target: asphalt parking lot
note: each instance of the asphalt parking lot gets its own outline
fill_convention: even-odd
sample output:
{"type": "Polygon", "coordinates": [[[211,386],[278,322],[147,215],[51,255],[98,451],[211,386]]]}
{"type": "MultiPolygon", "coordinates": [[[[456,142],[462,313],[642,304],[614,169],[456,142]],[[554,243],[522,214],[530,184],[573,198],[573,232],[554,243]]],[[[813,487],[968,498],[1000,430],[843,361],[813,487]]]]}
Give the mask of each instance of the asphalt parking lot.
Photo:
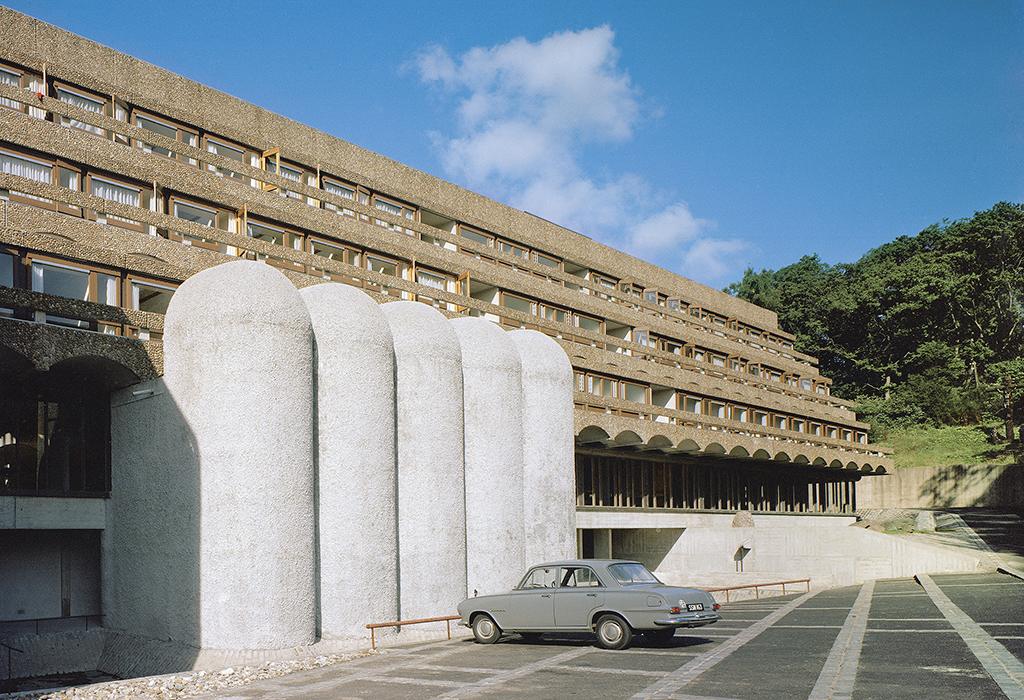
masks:
{"type": "Polygon", "coordinates": [[[487,647],[462,639],[397,648],[371,658],[252,684],[225,698],[345,698],[530,697],[737,699],[796,698],[954,698],[1024,698],[1024,581],[1007,575],[985,573],[949,575],[872,582],[859,586],[731,604],[723,609],[723,619],[717,625],[678,633],[672,643],[657,645],[639,641],[626,651],[603,651],[585,637],[551,635],[530,644],[514,636],[487,647]]]}

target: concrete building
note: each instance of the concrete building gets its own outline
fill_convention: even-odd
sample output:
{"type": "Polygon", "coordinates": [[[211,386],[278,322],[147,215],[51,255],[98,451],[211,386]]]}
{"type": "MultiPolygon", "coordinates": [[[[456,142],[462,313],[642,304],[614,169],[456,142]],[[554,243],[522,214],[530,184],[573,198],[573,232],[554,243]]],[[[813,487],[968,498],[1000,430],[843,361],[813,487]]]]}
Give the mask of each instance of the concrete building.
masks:
{"type": "Polygon", "coordinates": [[[526,530],[508,539],[507,561],[529,561],[546,553],[595,555],[633,551],[639,529],[686,529],[692,516],[738,512],[849,517],[855,508],[858,480],[891,468],[887,452],[868,442],[866,426],[780,326],[775,314],[624,254],[571,231],[8,9],[0,8],[0,593],[0,627],[32,631],[101,624],[215,648],[241,645],[240,622],[259,631],[259,646],[292,645],[353,633],[348,604],[315,605],[349,549],[409,578],[428,576],[430,564],[413,556],[429,544],[455,574],[422,591],[392,589],[373,611],[437,613],[457,591],[496,585],[472,567],[488,565],[472,535],[489,536],[521,511],[526,530]],[[203,606],[225,589],[244,593],[255,574],[282,587],[264,599],[268,619],[246,621],[240,607],[215,624],[203,606]],[[508,433],[495,434],[494,418],[515,421],[525,451],[486,464],[487,442],[509,449],[508,433]],[[479,500],[499,468],[519,492],[491,510],[479,500]],[[193,287],[187,303],[175,291],[189,279],[233,261],[248,270],[193,287]],[[371,511],[359,495],[372,493],[387,542],[359,549],[371,511]],[[292,558],[279,568],[239,571],[244,550],[267,558],[284,548],[292,558]],[[306,290],[328,282],[340,283],[385,306],[377,316],[349,296],[306,290]],[[295,497],[261,521],[235,517],[283,492],[295,497]],[[196,573],[204,556],[239,564],[216,580],[196,573]],[[177,540],[136,535],[155,512],[177,540]],[[310,348],[360,329],[368,346],[310,348]],[[490,359],[503,365],[494,395],[461,381],[488,381],[490,359]],[[128,580],[168,585],[176,598],[143,596],[128,580]],[[208,526],[242,539],[229,547],[201,537],[208,526]],[[503,339],[460,318],[483,318],[510,332],[503,339]],[[348,381],[352,389],[360,415],[338,409],[348,381]],[[225,464],[218,481],[195,477],[218,459],[225,464]],[[169,600],[201,601],[189,620],[169,600]],[[237,391],[251,391],[250,404],[217,403],[237,391]],[[372,399],[375,377],[382,395],[395,391],[398,403],[372,399]],[[325,502],[359,516],[323,512],[325,502]],[[324,532],[344,533],[324,549],[324,532]],[[197,570],[167,564],[183,558],[197,570]]]}

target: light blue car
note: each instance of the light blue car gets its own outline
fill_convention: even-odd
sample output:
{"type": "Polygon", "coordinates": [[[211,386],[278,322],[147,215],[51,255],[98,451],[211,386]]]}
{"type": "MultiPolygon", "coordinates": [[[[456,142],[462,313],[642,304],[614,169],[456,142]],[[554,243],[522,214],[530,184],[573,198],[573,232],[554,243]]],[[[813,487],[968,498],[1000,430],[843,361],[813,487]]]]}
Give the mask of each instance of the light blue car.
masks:
{"type": "Polygon", "coordinates": [[[709,593],[698,589],[668,586],[659,581],[644,565],[636,561],[584,559],[544,563],[530,568],[517,587],[508,593],[468,598],[457,605],[462,625],[472,628],[477,643],[487,644],[496,643],[503,633],[518,633],[527,639],[538,638],[543,632],[593,632],[599,645],[607,649],[622,649],[628,646],[636,633],[663,642],[670,640],[678,628],[693,628],[715,623],[720,619],[719,605],[709,593]]]}

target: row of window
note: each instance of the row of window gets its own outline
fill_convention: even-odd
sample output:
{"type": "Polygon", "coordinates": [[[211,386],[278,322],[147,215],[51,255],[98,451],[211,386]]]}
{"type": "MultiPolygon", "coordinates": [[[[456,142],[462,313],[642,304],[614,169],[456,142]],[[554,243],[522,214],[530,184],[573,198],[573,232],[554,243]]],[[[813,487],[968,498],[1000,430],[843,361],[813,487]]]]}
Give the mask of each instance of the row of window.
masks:
{"type": "MultiPolygon", "coordinates": [[[[59,99],[82,109],[115,118],[164,137],[280,176],[378,209],[391,215],[423,223],[521,259],[530,259],[545,267],[562,271],[624,296],[638,298],[678,314],[686,314],[750,337],[748,343],[759,349],[777,353],[773,348],[757,344],[758,339],[792,349],[792,342],[786,338],[690,304],[659,291],[616,279],[543,251],[530,249],[510,240],[454,221],[435,213],[374,193],[356,184],[312,170],[292,161],[284,160],[278,148],[260,151],[218,136],[202,133],[198,129],[86,90],[57,81],[52,81],[54,95],[59,99]]],[[[206,164],[206,168],[219,175],[249,182],[251,186],[278,192],[282,195],[352,216],[356,212],[272,184],[252,179],[229,168],[206,164]]],[[[39,77],[14,67],[0,65],[0,81],[34,90],[48,90],[39,77]]],[[[198,167],[196,159],[141,140],[133,140],[119,134],[109,134],[113,140],[198,167]]],[[[62,124],[104,137],[109,136],[104,129],[72,119],[60,118],[62,124]]],[[[590,294],[595,293],[614,302],[620,299],[585,287],[549,277],[549,281],[590,294]]],[[[45,112],[5,98],[0,104],[23,111],[33,110],[45,118],[45,112]]],[[[373,219],[376,224],[415,236],[415,231],[381,219],[373,219]]],[[[791,359],[796,359],[787,353],[780,353],[791,359]]]]}
{"type": "MultiPolygon", "coordinates": [[[[827,383],[785,374],[779,370],[736,357],[728,357],[700,347],[653,335],[650,331],[618,324],[485,285],[478,285],[483,291],[474,291],[467,278],[461,281],[443,272],[414,266],[408,261],[319,238],[276,223],[248,216],[245,211],[237,212],[216,205],[166,193],[158,197],[141,185],[90,172],[83,177],[81,168],[76,165],[8,149],[0,149],[0,171],[49,184],[56,182],[69,189],[78,191],[81,183],[89,194],[121,204],[166,212],[175,217],[202,226],[241,234],[272,244],[316,255],[445,291],[459,293],[558,323],[565,323],[599,334],[636,342],[644,346],[681,356],[716,367],[726,368],[827,396],[827,383]]],[[[78,207],[15,191],[11,193],[13,199],[38,206],[55,207],[72,215],[85,215],[110,224],[136,230],[155,229],[125,218],[96,212],[82,212],[78,207]]],[[[165,232],[170,238],[230,255],[243,254],[237,248],[191,235],[165,232]]]]}
{"type": "Polygon", "coordinates": [[[656,406],[661,408],[741,422],[763,427],[771,427],[815,436],[865,444],[869,441],[865,432],[810,420],[804,417],[764,410],[680,391],[670,387],[654,386],[583,371],[575,371],[576,391],[600,397],[656,406]]]}
{"type": "MultiPolygon", "coordinates": [[[[34,253],[19,255],[14,250],[0,248],[0,287],[17,287],[60,297],[155,313],[164,314],[177,285],[171,282],[153,279],[91,264],[87,266],[57,258],[34,253]]],[[[89,330],[94,322],[37,312],[33,320],[52,324],[89,330]]],[[[116,335],[119,327],[115,324],[99,322],[96,331],[116,335]]],[[[0,307],[0,316],[12,317],[16,311],[12,308],[0,307]]],[[[143,330],[141,339],[150,339],[149,333],[143,330]]]]}

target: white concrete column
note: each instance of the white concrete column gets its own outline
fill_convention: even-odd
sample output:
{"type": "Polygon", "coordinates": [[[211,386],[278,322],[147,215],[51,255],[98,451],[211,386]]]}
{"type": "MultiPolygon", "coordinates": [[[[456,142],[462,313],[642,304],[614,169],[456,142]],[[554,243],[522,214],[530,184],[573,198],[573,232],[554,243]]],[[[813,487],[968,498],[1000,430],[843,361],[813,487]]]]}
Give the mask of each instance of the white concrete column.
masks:
{"type": "Polygon", "coordinates": [[[360,290],[343,284],[327,283],[304,288],[300,292],[310,313],[315,337],[318,454],[318,532],[320,575],[320,630],[323,639],[364,637],[366,622],[393,620],[398,616],[394,348],[390,329],[378,304],[360,290]]]}
{"type": "Polygon", "coordinates": [[[466,594],[465,494],[463,456],[463,386],[460,348],[453,328],[436,309],[418,302],[392,302],[381,306],[394,338],[396,365],[400,615],[404,619],[450,614],[466,594]]]}
{"type": "Polygon", "coordinates": [[[523,526],[523,453],[521,361],[516,345],[498,325],[480,318],[464,317],[450,320],[461,347],[464,390],[466,533],[468,594],[488,595],[507,591],[517,583],[524,571],[523,526]]]}
{"type": "Polygon", "coordinates": [[[557,342],[540,332],[529,330],[517,330],[507,333],[519,350],[522,366],[524,473],[524,532],[525,556],[527,564],[575,557],[575,481],[573,403],[573,372],[567,356],[557,342]]]}
{"type": "Polygon", "coordinates": [[[315,640],[314,446],[313,350],[311,321],[300,294],[282,273],[261,262],[234,261],[204,271],[183,282],[172,299],[165,319],[165,383],[192,434],[198,467],[199,628],[202,647],[227,649],[284,647],[309,644],[315,640]]]}

